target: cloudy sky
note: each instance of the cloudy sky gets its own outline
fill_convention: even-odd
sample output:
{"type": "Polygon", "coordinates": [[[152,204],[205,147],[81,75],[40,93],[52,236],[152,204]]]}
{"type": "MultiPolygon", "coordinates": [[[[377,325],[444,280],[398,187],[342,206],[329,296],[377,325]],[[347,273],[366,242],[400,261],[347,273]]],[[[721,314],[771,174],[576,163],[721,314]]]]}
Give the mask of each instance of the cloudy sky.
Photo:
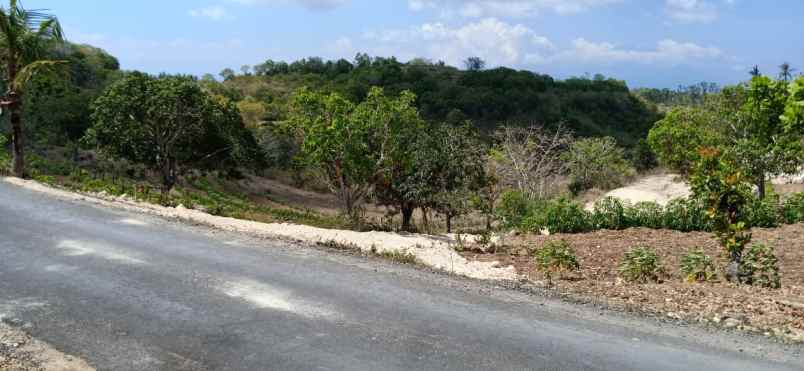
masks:
{"type": "Polygon", "coordinates": [[[798,0],[161,0],[142,0],[131,2],[100,0],[26,0],[28,8],[47,8],[59,16],[70,40],[100,46],[119,58],[124,68],[160,72],[200,74],[259,63],[267,59],[289,61],[308,56],[352,59],[358,51],[381,56],[395,56],[401,60],[422,57],[458,66],[468,56],[480,56],[491,66],[501,65],[547,73],[560,78],[599,73],[626,80],[630,86],[673,87],[705,80],[725,84],[744,80],[750,67],[756,64],[766,73],[775,73],[779,64],[786,61],[804,70],[804,29],[800,15],[804,13],[804,1],[798,0]]]}

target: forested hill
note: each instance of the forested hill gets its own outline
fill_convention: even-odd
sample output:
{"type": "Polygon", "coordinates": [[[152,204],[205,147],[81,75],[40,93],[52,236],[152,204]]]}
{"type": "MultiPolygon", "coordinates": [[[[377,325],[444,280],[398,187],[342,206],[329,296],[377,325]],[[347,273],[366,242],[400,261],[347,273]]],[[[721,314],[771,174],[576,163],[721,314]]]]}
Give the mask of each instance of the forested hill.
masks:
{"type": "Polygon", "coordinates": [[[563,122],[579,136],[614,136],[621,144],[629,145],[646,136],[647,132],[659,118],[655,106],[631,93],[625,82],[597,75],[593,78],[572,78],[560,81],[547,75],[505,68],[460,70],[443,64],[420,60],[402,63],[393,58],[372,58],[359,54],[354,63],[346,60],[324,61],[319,58],[309,58],[291,63],[268,61],[252,68],[244,66],[238,74],[229,69],[222,71],[223,85],[212,83],[212,75],[204,77],[210,87],[238,101],[245,116],[256,119],[262,115],[267,121],[280,120],[283,116],[285,103],[290,93],[303,86],[339,92],[354,101],[360,101],[372,86],[383,86],[389,94],[395,94],[403,90],[412,90],[418,97],[418,107],[427,120],[453,122],[470,120],[488,132],[501,123],[553,125],[563,122]]]}

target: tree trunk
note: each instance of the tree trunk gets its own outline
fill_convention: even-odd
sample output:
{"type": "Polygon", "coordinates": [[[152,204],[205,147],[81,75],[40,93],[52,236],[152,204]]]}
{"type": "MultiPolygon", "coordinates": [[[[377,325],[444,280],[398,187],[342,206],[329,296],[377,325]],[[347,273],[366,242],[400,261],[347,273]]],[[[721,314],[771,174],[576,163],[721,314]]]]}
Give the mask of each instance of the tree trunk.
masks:
{"type": "Polygon", "coordinates": [[[759,178],[756,185],[757,187],[757,193],[758,197],[760,200],[764,200],[766,193],[766,189],[765,178],[763,175],[760,180],[759,178]]]}
{"type": "Polygon", "coordinates": [[[402,230],[408,232],[412,231],[412,223],[411,223],[414,210],[413,206],[407,203],[403,203],[401,208],[402,216],[402,230]]]}
{"type": "Polygon", "coordinates": [[[730,255],[730,262],[726,269],[725,273],[727,281],[737,284],[741,284],[742,282],[741,262],[742,258],[742,253],[738,252],[731,252],[730,255]]]}
{"type": "Polygon", "coordinates": [[[13,102],[9,107],[11,117],[10,118],[12,129],[12,150],[13,154],[12,173],[15,177],[23,178],[25,174],[24,145],[24,134],[22,126],[22,119],[19,105],[13,102]]]}
{"type": "Polygon", "coordinates": [[[177,177],[176,164],[174,159],[168,158],[162,166],[161,173],[162,171],[162,184],[161,193],[162,203],[166,203],[168,199],[169,193],[177,182],[177,177]]]}

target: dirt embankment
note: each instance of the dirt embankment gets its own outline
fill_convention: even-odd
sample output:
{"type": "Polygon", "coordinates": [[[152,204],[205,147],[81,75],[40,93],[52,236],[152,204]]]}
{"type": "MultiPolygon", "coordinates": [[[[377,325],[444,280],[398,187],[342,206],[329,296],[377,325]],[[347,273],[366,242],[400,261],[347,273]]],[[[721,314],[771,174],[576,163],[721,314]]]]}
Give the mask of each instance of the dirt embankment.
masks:
{"type": "Polygon", "coordinates": [[[0,323],[0,370],[7,371],[88,371],[95,370],[83,360],[57,351],[47,344],[33,338],[22,330],[0,323]]]}
{"type": "Polygon", "coordinates": [[[681,257],[692,249],[700,247],[715,260],[717,266],[725,266],[726,259],[712,234],[699,232],[687,233],[666,230],[634,229],[622,231],[600,231],[586,234],[545,236],[527,235],[509,238],[505,241],[509,248],[496,254],[464,254],[469,259],[492,261],[514,265],[519,273],[531,280],[546,287],[546,277],[536,269],[531,252],[552,240],[565,240],[571,244],[577,254],[581,269],[553,282],[552,289],[575,300],[594,302],[618,309],[641,312],[691,322],[700,322],[777,336],[793,341],[804,342],[804,224],[782,226],[776,229],[754,229],[754,242],[774,246],[779,259],[783,289],[777,290],[733,285],[722,280],[710,283],[686,283],[679,269],[681,257]],[[619,278],[618,269],[623,253],[636,246],[649,246],[657,252],[667,273],[662,283],[641,285],[624,282],[619,278]]]}

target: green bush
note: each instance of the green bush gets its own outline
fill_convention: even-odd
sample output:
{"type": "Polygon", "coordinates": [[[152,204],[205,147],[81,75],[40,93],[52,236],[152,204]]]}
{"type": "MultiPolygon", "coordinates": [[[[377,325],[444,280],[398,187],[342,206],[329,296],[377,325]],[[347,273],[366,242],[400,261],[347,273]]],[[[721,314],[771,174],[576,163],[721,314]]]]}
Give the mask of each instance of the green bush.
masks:
{"type": "Polygon", "coordinates": [[[715,266],[713,260],[700,248],[692,251],[681,258],[681,271],[688,282],[707,282],[715,279],[717,275],[715,266]]]}
{"type": "Polygon", "coordinates": [[[545,207],[544,211],[531,222],[533,226],[539,226],[539,229],[547,229],[551,233],[582,233],[592,230],[591,214],[583,209],[581,205],[565,198],[561,198],[556,201],[551,202],[545,207]]]}
{"type": "Polygon", "coordinates": [[[755,244],[744,254],[741,266],[741,272],[744,277],[745,283],[762,287],[777,289],[781,287],[781,276],[778,265],[778,259],[775,254],[773,248],[762,244],[755,244]]]}
{"type": "Polygon", "coordinates": [[[592,216],[592,222],[595,229],[621,230],[627,228],[628,226],[626,214],[626,209],[621,200],[613,197],[605,197],[596,202],[594,206],[594,212],[592,216]]]}
{"type": "Polygon", "coordinates": [[[535,255],[535,261],[538,269],[549,275],[552,273],[559,273],[578,270],[580,266],[578,262],[576,254],[568,242],[564,240],[547,242],[542,248],[536,250],[535,255]]]}
{"type": "Polygon", "coordinates": [[[660,259],[656,253],[650,247],[636,247],[625,253],[619,268],[619,273],[626,281],[639,283],[659,282],[664,272],[660,259]]]}
{"type": "Polygon", "coordinates": [[[711,231],[711,222],[707,215],[707,211],[702,202],[694,198],[678,198],[670,201],[665,208],[663,219],[663,228],[685,232],[698,231],[711,231]]]}
{"type": "Polygon", "coordinates": [[[781,213],[781,217],[783,218],[785,223],[792,224],[804,222],[804,192],[798,193],[788,198],[784,203],[782,207],[781,213]]]}
{"type": "Polygon", "coordinates": [[[783,222],[779,202],[778,196],[769,196],[764,199],[761,199],[754,197],[749,202],[747,209],[747,216],[748,224],[753,227],[772,228],[778,227],[783,222]]]}
{"type": "Polygon", "coordinates": [[[499,219],[506,228],[515,228],[521,226],[524,219],[528,217],[529,211],[529,201],[525,195],[521,192],[513,190],[510,190],[505,192],[501,195],[499,203],[495,210],[495,213],[499,219]]]}
{"type": "Polygon", "coordinates": [[[654,229],[661,229],[663,225],[664,210],[662,206],[655,202],[640,202],[631,207],[626,207],[625,214],[627,220],[627,224],[631,227],[642,227],[654,229]]]}

